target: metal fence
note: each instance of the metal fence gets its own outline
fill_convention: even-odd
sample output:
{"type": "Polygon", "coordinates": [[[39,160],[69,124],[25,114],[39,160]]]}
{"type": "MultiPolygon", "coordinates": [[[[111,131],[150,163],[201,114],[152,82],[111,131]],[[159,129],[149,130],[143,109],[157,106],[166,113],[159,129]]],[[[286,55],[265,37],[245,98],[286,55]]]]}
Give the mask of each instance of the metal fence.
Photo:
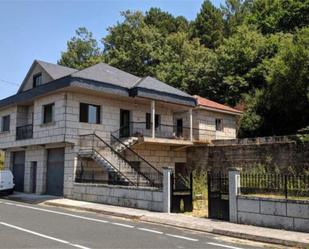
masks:
{"type": "Polygon", "coordinates": [[[283,197],[287,199],[309,199],[309,175],[302,175],[298,176],[294,175],[272,174],[248,174],[244,173],[240,175],[240,194],[251,195],[258,195],[278,197],[283,197]]]}

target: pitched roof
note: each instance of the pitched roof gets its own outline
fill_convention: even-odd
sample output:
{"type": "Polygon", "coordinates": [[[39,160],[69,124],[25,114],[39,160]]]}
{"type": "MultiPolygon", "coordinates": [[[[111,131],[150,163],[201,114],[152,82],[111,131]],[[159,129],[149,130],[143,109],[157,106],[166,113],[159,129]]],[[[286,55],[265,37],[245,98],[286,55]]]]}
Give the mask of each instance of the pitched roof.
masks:
{"type": "Polygon", "coordinates": [[[140,80],[140,78],[136,76],[116,68],[104,63],[101,63],[97,64],[79,71],[72,74],[71,74],[73,77],[77,77],[85,79],[88,79],[111,84],[127,88],[131,88],[136,82],[140,80]]]}
{"type": "Polygon", "coordinates": [[[54,80],[59,79],[63,77],[71,74],[78,71],[75,69],[74,69],[56,64],[54,64],[38,60],[34,60],[34,61],[31,66],[19,89],[18,92],[19,94],[23,89],[24,85],[25,85],[30,73],[31,73],[33,68],[38,64],[42,67],[45,72],[54,80]]]}
{"type": "Polygon", "coordinates": [[[35,61],[51,76],[51,78],[54,80],[58,79],[71,74],[78,71],[78,70],[71,68],[63,66],[56,64],[54,64],[38,60],[35,61]]]}
{"type": "Polygon", "coordinates": [[[215,102],[205,98],[201,97],[197,95],[194,95],[195,99],[197,100],[197,104],[198,106],[202,106],[208,108],[218,110],[220,111],[231,112],[239,115],[243,113],[243,112],[225,105],[215,102]]]}
{"type": "Polygon", "coordinates": [[[24,97],[23,87],[34,68],[38,63],[52,79],[52,81],[41,85],[35,89],[27,90],[31,92],[36,92],[39,88],[41,94],[51,91],[53,85],[58,89],[61,88],[60,81],[64,88],[70,86],[75,87],[88,88],[97,91],[134,97],[139,97],[163,101],[179,104],[193,106],[197,105],[194,97],[180,90],[149,76],[141,78],[104,63],[99,63],[79,71],[78,70],[51,63],[35,60],[33,63],[16,95],[10,97],[4,101],[0,101],[0,105],[14,102],[14,100],[21,100],[21,93],[24,97]]]}
{"type": "Polygon", "coordinates": [[[154,78],[149,76],[143,78],[134,85],[134,87],[138,87],[150,90],[154,90],[159,91],[165,93],[173,94],[185,97],[192,97],[192,96],[180,90],[154,78]]]}

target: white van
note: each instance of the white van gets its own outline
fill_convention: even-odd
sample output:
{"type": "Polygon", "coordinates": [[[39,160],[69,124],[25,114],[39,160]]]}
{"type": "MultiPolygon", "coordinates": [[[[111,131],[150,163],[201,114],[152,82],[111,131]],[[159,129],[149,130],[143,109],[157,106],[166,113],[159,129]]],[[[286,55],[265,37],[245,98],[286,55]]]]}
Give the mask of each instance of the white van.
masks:
{"type": "Polygon", "coordinates": [[[13,193],[15,184],[14,183],[14,178],[12,172],[9,170],[0,170],[0,193],[6,193],[11,194],[13,193]]]}

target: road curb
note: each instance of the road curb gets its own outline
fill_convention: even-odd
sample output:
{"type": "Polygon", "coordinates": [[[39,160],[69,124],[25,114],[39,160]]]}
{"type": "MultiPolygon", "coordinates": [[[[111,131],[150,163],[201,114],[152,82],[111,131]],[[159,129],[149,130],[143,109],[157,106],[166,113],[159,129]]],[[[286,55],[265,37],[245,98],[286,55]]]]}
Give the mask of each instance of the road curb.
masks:
{"type": "Polygon", "coordinates": [[[136,220],[140,220],[142,216],[138,215],[130,215],[122,213],[115,212],[103,210],[95,209],[96,208],[78,207],[73,205],[56,203],[50,202],[47,201],[42,203],[43,205],[59,207],[68,208],[85,211],[93,212],[107,215],[119,217],[124,218],[132,219],[136,220]]]}
{"type": "Polygon", "coordinates": [[[163,219],[159,219],[156,217],[150,217],[142,215],[130,215],[122,213],[103,210],[95,209],[96,208],[79,207],[72,205],[67,204],[57,203],[47,201],[42,203],[42,204],[50,206],[60,207],[86,211],[108,215],[118,217],[130,219],[138,220],[155,224],[159,224],[164,225],[201,232],[205,232],[214,234],[227,236],[242,239],[247,239],[253,241],[267,243],[276,244],[286,246],[290,246],[300,248],[308,248],[309,244],[300,242],[263,236],[256,235],[244,233],[221,229],[207,228],[199,226],[190,226],[186,223],[172,222],[169,220],[163,219]]]}

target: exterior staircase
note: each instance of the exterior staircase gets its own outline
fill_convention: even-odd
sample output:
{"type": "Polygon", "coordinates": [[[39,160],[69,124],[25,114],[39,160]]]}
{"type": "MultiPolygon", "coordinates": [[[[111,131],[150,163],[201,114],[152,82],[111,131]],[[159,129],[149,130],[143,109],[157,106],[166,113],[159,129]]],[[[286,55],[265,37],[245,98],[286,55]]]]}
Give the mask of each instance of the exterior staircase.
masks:
{"type": "MultiPolygon", "coordinates": [[[[125,185],[129,185],[151,187],[161,187],[162,183],[162,173],[152,167],[147,168],[142,170],[138,168],[128,161],[120,152],[127,148],[120,140],[118,145],[114,144],[114,146],[112,146],[105,141],[96,134],[90,134],[88,135],[81,135],[81,141],[79,155],[82,158],[90,158],[94,160],[97,164],[107,171],[114,173],[117,177],[119,184],[125,185]]],[[[127,139],[126,141],[128,145],[132,144],[137,142],[138,138],[136,139],[127,139]]]]}
{"type": "Polygon", "coordinates": [[[120,153],[121,152],[122,152],[133,145],[137,143],[138,143],[139,140],[138,137],[130,137],[122,139],[121,138],[121,142],[115,141],[112,145],[115,150],[120,153]]]}

